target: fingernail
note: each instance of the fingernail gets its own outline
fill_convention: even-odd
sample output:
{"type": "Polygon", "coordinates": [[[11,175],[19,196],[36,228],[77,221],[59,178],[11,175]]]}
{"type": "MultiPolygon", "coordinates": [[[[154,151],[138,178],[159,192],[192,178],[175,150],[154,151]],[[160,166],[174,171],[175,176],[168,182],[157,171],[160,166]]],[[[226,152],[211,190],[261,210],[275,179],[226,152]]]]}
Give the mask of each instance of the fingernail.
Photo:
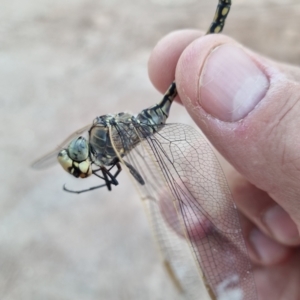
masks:
{"type": "Polygon", "coordinates": [[[286,247],[285,247],[281,245],[264,235],[261,231],[256,228],[253,228],[249,236],[249,239],[251,243],[253,250],[254,250],[261,261],[266,264],[269,264],[277,262],[283,258],[286,254],[286,247]]]}
{"type": "Polygon", "coordinates": [[[290,244],[295,244],[299,243],[300,239],[298,230],[296,225],[287,212],[282,209],[279,205],[275,205],[266,211],[262,219],[269,229],[272,235],[279,241],[283,243],[290,244]]]}
{"type": "Polygon", "coordinates": [[[237,121],[243,118],[252,111],[257,104],[264,98],[269,86],[269,80],[254,62],[241,48],[231,45],[223,45],[214,49],[208,57],[204,66],[200,79],[200,105],[210,114],[223,121],[232,122],[237,121]]]}

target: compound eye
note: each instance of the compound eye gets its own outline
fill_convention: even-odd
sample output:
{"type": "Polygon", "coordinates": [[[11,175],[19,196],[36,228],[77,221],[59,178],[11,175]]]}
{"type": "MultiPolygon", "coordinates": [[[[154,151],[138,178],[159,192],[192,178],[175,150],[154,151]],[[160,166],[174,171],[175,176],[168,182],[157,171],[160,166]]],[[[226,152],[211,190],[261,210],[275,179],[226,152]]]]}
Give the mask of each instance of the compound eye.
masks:
{"type": "Polygon", "coordinates": [[[83,137],[78,137],[80,138],[73,139],[71,143],[70,143],[68,147],[68,151],[69,157],[73,160],[77,162],[81,162],[87,159],[89,155],[89,146],[87,140],[83,137]]]}

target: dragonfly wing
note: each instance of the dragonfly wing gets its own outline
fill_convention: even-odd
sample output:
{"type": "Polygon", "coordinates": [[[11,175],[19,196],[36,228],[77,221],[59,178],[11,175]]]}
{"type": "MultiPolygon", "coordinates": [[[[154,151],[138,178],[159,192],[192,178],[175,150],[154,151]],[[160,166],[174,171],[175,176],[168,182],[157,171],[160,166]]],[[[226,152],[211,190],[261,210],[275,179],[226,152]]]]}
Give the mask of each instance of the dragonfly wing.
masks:
{"type": "Polygon", "coordinates": [[[68,137],[54,149],[50,152],[46,154],[32,163],[31,167],[38,170],[45,169],[53,165],[57,162],[57,156],[60,151],[64,148],[66,148],[71,141],[75,138],[80,136],[87,132],[91,127],[92,125],[90,124],[88,125],[83,127],[72,134],[68,137]]]}
{"type": "MultiPolygon", "coordinates": [[[[146,141],[144,141],[136,146],[123,158],[119,154],[119,159],[123,164],[134,184],[142,200],[154,237],[158,249],[164,266],[167,272],[178,291],[182,293],[183,299],[199,299],[199,295],[202,295],[205,288],[198,269],[190,250],[190,247],[183,236],[179,235],[168,223],[178,223],[177,215],[172,221],[170,217],[167,223],[163,216],[163,212],[159,201],[164,193],[170,196],[168,203],[172,210],[173,204],[171,199],[172,195],[168,191],[165,180],[155,159],[149,152],[149,148],[146,141]]],[[[119,139],[124,140],[123,147],[130,147],[127,142],[130,137],[126,134],[130,131],[119,131],[119,136],[114,136],[113,140],[119,139]]]]}
{"type": "MultiPolygon", "coordinates": [[[[256,290],[250,261],[242,233],[237,210],[221,167],[210,146],[204,138],[197,131],[190,127],[182,124],[166,124],[159,128],[159,132],[149,136],[148,131],[141,125],[135,128],[141,138],[141,143],[133,148],[125,158],[137,171],[141,175],[145,182],[144,186],[136,184],[150,212],[151,220],[155,234],[165,258],[176,269],[184,268],[188,263],[182,249],[188,244],[194,258],[194,265],[200,268],[203,272],[206,280],[217,299],[224,296],[233,299],[253,300],[257,298],[256,290]],[[185,237],[187,242],[183,242],[185,237]]],[[[196,277],[188,278],[178,277],[185,290],[189,290],[196,277]]],[[[126,136],[120,133],[120,138],[125,140],[126,136]]]]}

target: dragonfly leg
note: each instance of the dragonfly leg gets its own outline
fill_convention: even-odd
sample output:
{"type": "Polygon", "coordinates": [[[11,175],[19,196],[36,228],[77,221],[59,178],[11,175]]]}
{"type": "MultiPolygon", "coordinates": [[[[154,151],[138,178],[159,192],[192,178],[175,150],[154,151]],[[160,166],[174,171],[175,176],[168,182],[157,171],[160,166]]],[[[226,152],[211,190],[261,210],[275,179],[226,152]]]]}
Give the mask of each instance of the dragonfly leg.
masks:
{"type": "Polygon", "coordinates": [[[143,178],[139,173],[132,165],[125,161],[124,162],[125,164],[129,170],[129,171],[132,175],[137,181],[138,182],[142,185],[146,184],[145,183],[144,179],[143,178]]]}
{"type": "Polygon", "coordinates": [[[111,184],[116,185],[118,185],[118,182],[117,181],[108,170],[104,167],[102,168],[101,169],[102,173],[107,187],[110,192],[111,190],[111,184]]]}
{"type": "Polygon", "coordinates": [[[111,168],[107,170],[105,167],[105,173],[103,173],[104,176],[107,180],[106,182],[108,183],[107,186],[110,191],[111,189],[111,184],[116,185],[118,185],[118,180],[117,182],[116,178],[120,173],[122,170],[121,166],[119,162],[118,160],[111,168]],[[113,176],[110,172],[110,171],[115,165],[117,168],[117,170],[113,176]],[[108,177],[112,180],[109,180],[108,181],[107,175],[108,177]]]}
{"type": "Polygon", "coordinates": [[[117,167],[117,171],[116,172],[113,176],[115,178],[119,175],[122,170],[122,168],[120,162],[118,162],[120,161],[116,162],[116,164],[111,167],[108,171],[110,171],[115,165],[117,167]]]}
{"type": "Polygon", "coordinates": [[[103,166],[99,169],[93,172],[94,175],[104,180],[108,190],[111,190],[111,185],[115,185],[115,186],[119,184],[116,178],[120,173],[122,170],[121,166],[118,160],[117,159],[109,169],[103,166]],[[117,170],[114,175],[110,172],[112,168],[116,167],[115,166],[117,167],[117,170]],[[97,174],[98,171],[101,171],[103,176],[103,177],[97,174]]]}
{"type": "Polygon", "coordinates": [[[77,190],[72,190],[68,189],[64,184],[63,189],[63,190],[71,193],[81,194],[80,193],[91,191],[96,189],[101,188],[106,186],[110,192],[111,190],[111,185],[115,185],[115,186],[119,184],[116,178],[120,173],[122,170],[121,166],[118,160],[108,169],[103,166],[98,169],[93,171],[93,174],[98,177],[105,181],[105,183],[97,186],[91,187],[87,189],[81,190],[75,191],[77,190]],[[111,174],[110,170],[116,166],[117,168],[117,172],[116,170],[115,174],[111,174]],[[96,172],[97,172],[101,171],[103,176],[103,177],[96,173],[96,172]]]}
{"type": "Polygon", "coordinates": [[[106,182],[105,184],[100,185],[88,188],[88,189],[81,190],[75,191],[77,190],[71,190],[67,188],[66,187],[64,184],[63,189],[63,190],[70,193],[74,193],[79,194],[90,191],[106,186],[107,186],[106,182]]]}

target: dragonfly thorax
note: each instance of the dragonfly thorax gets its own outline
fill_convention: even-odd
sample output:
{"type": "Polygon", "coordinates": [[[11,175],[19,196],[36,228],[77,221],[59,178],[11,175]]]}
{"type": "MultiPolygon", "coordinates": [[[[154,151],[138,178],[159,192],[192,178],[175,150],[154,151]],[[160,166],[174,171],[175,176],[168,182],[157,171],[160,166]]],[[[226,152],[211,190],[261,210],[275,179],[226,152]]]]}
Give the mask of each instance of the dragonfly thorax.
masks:
{"type": "Polygon", "coordinates": [[[67,149],[61,150],[58,155],[58,160],[61,165],[65,171],[78,178],[78,177],[85,178],[91,175],[92,173],[91,161],[89,157],[89,145],[86,139],[82,137],[78,137],[80,138],[73,139],[69,145],[67,149]]]}
{"type": "Polygon", "coordinates": [[[128,135],[132,134],[133,129],[130,129],[132,125],[132,115],[128,113],[120,113],[113,115],[106,115],[98,117],[94,120],[93,125],[89,131],[89,143],[93,157],[93,161],[96,165],[101,166],[109,166],[115,162],[118,157],[115,151],[116,150],[120,156],[126,155],[126,148],[122,139],[120,139],[119,133],[126,133],[128,139],[128,135]]]}

